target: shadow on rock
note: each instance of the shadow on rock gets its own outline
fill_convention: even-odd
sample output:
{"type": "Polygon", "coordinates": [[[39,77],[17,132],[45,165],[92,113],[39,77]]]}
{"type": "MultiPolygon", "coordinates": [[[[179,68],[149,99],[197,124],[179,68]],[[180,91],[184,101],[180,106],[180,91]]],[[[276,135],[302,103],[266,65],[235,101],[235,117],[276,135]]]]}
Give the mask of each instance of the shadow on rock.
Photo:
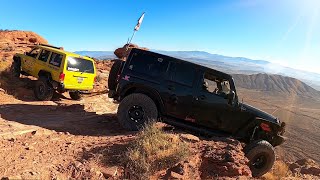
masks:
{"type": "MultiPolygon", "coordinates": [[[[28,102],[39,101],[35,98],[33,90],[34,92],[34,89],[36,80],[37,82],[36,78],[32,77],[24,76],[22,75],[20,78],[14,77],[11,73],[10,67],[5,70],[1,72],[0,73],[0,89],[4,89],[2,90],[7,94],[14,96],[16,99],[28,102]]],[[[71,99],[66,97],[61,94],[55,92],[52,101],[59,101],[62,99],[71,99]]]]}
{"type": "Polygon", "coordinates": [[[0,105],[0,113],[2,118],[10,121],[14,121],[22,124],[39,126],[50,130],[54,130],[60,132],[67,132],[74,135],[84,135],[97,136],[114,135],[126,133],[126,131],[122,128],[118,122],[115,114],[107,114],[99,115],[93,112],[88,112],[84,110],[84,106],[79,104],[69,105],[60,105],[56,106],[50,105],[41,105],[19,104],[9,104],[5,105],[0,105]]]}

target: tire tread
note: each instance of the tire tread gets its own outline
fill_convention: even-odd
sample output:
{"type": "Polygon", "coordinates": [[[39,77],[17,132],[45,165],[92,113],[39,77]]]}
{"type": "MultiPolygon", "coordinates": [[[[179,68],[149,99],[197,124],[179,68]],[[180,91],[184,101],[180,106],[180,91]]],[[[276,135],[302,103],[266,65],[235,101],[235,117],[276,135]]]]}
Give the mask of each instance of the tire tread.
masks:
{"type": "Polygon", "coordinates": [[[253,177],[259,177],[268,172],[272,167],[274,163],[275,159],[275,154],[273,146],[267,141],[265,140],[256,140],[258,141],[254,141],[246,146],[245,149],[245,153],[248,159],[253,158],[255,154],[258,154],[258,152],[264,152],[268,153],[271,159],[269,159],[269,164],[268,164],[260,171],[254,170],[256,169],[251,169],[253,177]]]}
{"type": "MultiPolygon", "coordinates": [[[[148,107],[148,111],[151,113],[148,115],[152,117],[146,117],[153,120],[157,118],[158,112],[157,108],[154,102],[151,98],[144,94],[138,93],[134,93],[125,97],[121,102],[118,108],[117,116],[120,124],[126,129],[128,130],[135,131],[139,130],[140,128],[137,124],[132,122],[132,121],[127,119],[127,112],[129,107],[135,103],[142,103],[143,106],[148,107]]],[[[148,118],[147,122],[149,120],[148,118]]]]}

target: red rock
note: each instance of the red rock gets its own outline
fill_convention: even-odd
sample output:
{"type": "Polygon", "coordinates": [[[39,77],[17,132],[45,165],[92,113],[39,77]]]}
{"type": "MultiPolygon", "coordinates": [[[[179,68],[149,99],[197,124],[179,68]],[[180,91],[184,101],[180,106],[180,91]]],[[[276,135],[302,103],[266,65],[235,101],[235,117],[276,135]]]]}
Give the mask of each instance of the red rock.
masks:
{"type": "Polygon", "coordinates": [[[316,176],[320,176],[320,168],[318,167],[302,167],[300,171],[301,174],[308,174],[316,176]]]}
{"type": "Polygon", "coordinates": [[[178,174],[178,173],[171,171],[170,176],[169,180],[170,179],[183,179],[183,175],[178,174]]]}
{"type": "Polygon", "coordinates": [[[118,58],[122,59],[126,59],[126,58],[130,52],[130,51],[132,48],[136,48],[145,50],[149,50],[148,49],[143,47],[139,47],[138,45],[132,44],[125,44],[124,46],[115,50],[114,53],[118,58]]]}
{"type": "Polygon", "coordinates": [[[199,137],[195,136],[191,134],[181,134],[180,137],[182,140],[189,142],[196,143],[194,142],[199,142],[200,141],[199,137]]]}
{"type": "Polygon", "coordinates": [[[18,52],[21,53],[28,51],[36,44],[48,44],[47,40],[46,40],[37,34],[33,32],[29,31],[0,31],[0,61],[5,61],[10,59],[11,60],[14,54],[18,52]]]}
{"type": "Polygon", "coordinates": [[[203,146],[202,155],[202,162],[200,167],[201,173],[202,171],[201,178],[204,179],[209,179],[213,178],[217,176],[234,177],[241,176],[246,176],[251,177],[252,175],[250,169],[247,164],[248,164],[248,160],[242,150],[242,146],[238,141],[234,140],[228,140],[218,139],[221,140],[216,142],[214,141],[202,141],[203,146]]]}

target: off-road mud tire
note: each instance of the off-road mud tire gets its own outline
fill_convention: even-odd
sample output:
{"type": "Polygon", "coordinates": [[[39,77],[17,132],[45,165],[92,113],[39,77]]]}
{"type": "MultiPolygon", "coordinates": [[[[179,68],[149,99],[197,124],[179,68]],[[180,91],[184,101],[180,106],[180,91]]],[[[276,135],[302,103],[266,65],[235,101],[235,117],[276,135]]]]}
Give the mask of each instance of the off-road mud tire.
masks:
{"type": "Polygon", "coordinates": [[[110,70],[108,80],[108,89],[111,90],[116,90],[117,83],[119,71],[120,71],[124,63],[122,60],[115,60],[115,61],[110,70]]]}
{"type": "Polygon", "coordinates": [[[34,94],[36,98],[37,99],[43,101],[47,101],[51,100],[53,96],[54,90],[46,77],[41,77],[36,81],[34,89],[34,94]]]}
{"type": "Polygon", "coordinates": [[[275,161],[275,154],[273,146],[267,141],[263,140],[257,140],[259,141],[255,141],[249,144],[245,147],[245,152],[246,156],[249,160],[249,166],[252,172],[252,176],[255,177],[259,177],[263,175],[269,171],[272,167],[275,161]],[[253,165],[256,163],[254,163],[257,159],[259,156],[263,156],[263,162],[260,167],[256,165],[253,165]]]}
{"type": "Polygon", "coordinates": [[[13,60],[12,67],[12,72],[13,76],[19,78],[21,73],[21,61],[19,60],[15,60],[14,62],[13,60]]]}
{"type": "Polygon", "coordinates": [[[157,106],[156,105],[152,99],[146,95],[139,93],[134,93],[125,97],[121,102],[118,108],[117,116],[120,124],[126,129],[132,131],[136,131],[142,128],[144,124],[150,121],[152,121],[157,120],[158,114],[157,106]],[[131,109],[137,107],[138,107],[142,109],[143,113],[143,118],[140,119],[142,120],[134,120],[129,113],[131,109]]]}
{"type": "Polygon", "coordinates": [[[70,91],[69,94],[71,98],[71,99],[76,100],[81,100],[82,97],[80,92],[78,91],[70,91]]]}

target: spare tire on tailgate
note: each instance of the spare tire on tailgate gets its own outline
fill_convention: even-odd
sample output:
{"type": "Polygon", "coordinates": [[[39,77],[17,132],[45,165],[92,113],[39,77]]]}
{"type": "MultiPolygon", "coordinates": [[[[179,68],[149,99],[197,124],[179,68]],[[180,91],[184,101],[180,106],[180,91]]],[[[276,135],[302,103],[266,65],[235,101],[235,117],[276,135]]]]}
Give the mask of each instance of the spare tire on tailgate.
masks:
{"type": "Polygon", "coordinates": [[[108,89],[111,91],[115,91],[116,89],[118,78],[118,74],[119,74],[124,63],[124,61],[120,60],[115,60],[114,63],[111,68],[109,73],[108,82],[108,89]]]}

